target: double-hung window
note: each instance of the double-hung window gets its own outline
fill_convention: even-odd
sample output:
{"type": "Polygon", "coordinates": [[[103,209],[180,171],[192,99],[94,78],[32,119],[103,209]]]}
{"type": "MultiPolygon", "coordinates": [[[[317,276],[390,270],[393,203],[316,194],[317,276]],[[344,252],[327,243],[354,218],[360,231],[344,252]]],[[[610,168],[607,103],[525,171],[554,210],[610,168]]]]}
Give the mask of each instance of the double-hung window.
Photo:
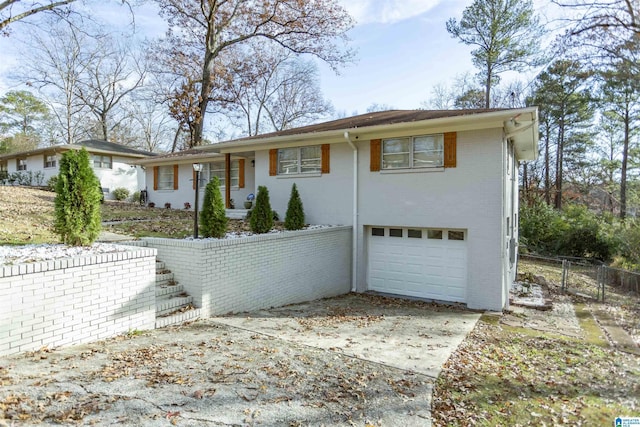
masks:
{"type": "Polygon", "coordinates": [[[54,154],[50,155],[45,155],[44,163],[44,167],[47,168],[55,168],[56,166],[56,155],[54,154]]]}
{"type": "MultiPolygon", "coordinates": [[[[225,167],[225,162],[212,162],[204,165],[202,176],[204,182],[209,182],[214,177],[218,177],[221,188],[226,186],[225,167]]],[[[239,179],[240,173],[239,160],[232,160],[230,174],[232,188],[239,188],[239,179]]]]}
{"type": "Polygon", "coordinates": [[[306,174],[313,173],[321,173],[321,167],[322,157],[321,150],[321,146],[310,146],[291,148],[278,149],[278,175],[306,174]]]}
{"type": "Polygon", "coordinates": [[[444,163],[444,134],[434,134],[410,137],[386,139],[382,141],[382,169],[403,169],[418,168],[443,167],[444,163]]]}
{"type": "Polygon", "coordinates": [[[158,180],[157,184],[158,190],[174,190],[174,179],[178,179],[174,175],[174,165],[168,165],[166,166],[158,166],[158,180]]]}
{"type": "Polygon", "coordinates": [[[26,171],[27,169],[27,159],[25,158],[18,158],[16,161],[16,167],[17,171],[26,171]]]}
{"type": "Polygon", "coordinates": [[[93,155],[93,160],[94,168],[98,168],[111,169],[112,167],[112,158],[111,156],[103,155],[93,155]]]}

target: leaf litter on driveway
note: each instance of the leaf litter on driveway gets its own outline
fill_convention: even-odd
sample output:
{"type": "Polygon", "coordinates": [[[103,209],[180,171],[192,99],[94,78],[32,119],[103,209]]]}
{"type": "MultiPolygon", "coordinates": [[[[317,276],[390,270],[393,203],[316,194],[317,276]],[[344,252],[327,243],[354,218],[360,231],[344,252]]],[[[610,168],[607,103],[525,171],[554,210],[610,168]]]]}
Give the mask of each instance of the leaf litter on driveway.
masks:
{"type": "MultiPolygon", "coordinates": [[[[111,424],[144,426],[177,425],[284,425],[391,426],[400,425],[431,426],[431,395],[434,378],[415,371],[356,357],[340,350],[316,347],[254,331],[224,324],[208,319],[182,326],[132,334],[86,345],[30,353],[0,358],[0,425],[49,425],[62,424],[95,425],[111,424]]],[[[317,314],[307,319],[313,324],[296,323],[298,329],[312,328],[313,333],[333,333],[334,326],[346,326],[363,331],[388,319],[396,330],[403,325],[396,317],[373,311],[377,302],[384,309],[383,300],[369,300],[370,315],[355,310],[349,313],[338,307],[324,320],[317,314]]],[[[405,303],[412,309],[430,310],[430,306],[405,303]]],[[[392,299],[389,313],[400,313],[401,305],[394,307],[392,299]]],[[[459,316],[463,310],[457,310],[451,316],[459,316]]]]}

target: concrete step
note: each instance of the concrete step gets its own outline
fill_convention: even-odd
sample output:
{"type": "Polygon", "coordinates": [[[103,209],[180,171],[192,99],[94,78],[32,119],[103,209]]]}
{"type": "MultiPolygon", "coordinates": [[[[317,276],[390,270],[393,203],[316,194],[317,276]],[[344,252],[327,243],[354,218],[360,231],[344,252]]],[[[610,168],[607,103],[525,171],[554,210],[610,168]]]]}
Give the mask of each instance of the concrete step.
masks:
{"type": "Polygon", "coordinates": [[[156,289],[155,294],[156,294],[156,298],[173,294],[180,294],[184,292],[184,286],[179,284],[169,285],[171,284],[163,284],[161,285],[156,285],[156,289]]]}
{"type": "Polygon", "coordinates": [[[191,305],[193,301],[193,297],[183,292],[179,294],[173,295],[169,295],[156,298],[156,318],[171,313],[188,305],[191,305]]]}
{"type": "Polygon", "coordinates": [[[156,260],[156,271],[163,270],[167,267],[166,266],[164,262],[162,261],[156,260]]]}
{"type": "Polygon", "coordinates": [[[197,308],[183,308],[183,309],[175,311],[164,316],[156,317],[155,328],[160,328],[168,326],[177,325],[188,322],[196,320],[200,317],[201,313],[201,309],[197,308]]]}
{"type": "Polygon", "coordinates": [[[227,218],[232,219],[243,219],[245,218],[248,211],[247,209],[226,209],[225,212],[227,218]]]}

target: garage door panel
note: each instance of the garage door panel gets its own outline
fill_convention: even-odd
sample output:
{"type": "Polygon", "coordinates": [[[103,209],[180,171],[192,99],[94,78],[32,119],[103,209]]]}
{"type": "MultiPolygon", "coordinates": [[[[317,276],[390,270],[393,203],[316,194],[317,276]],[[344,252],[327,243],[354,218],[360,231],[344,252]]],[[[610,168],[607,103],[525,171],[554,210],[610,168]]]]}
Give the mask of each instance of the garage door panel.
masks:
{"type": "MultiPolygon", "coordinates": [[[[369,288],[377,291],[433,299],[460,302],[465,302],[467,282],[467,240],[427,239],[427,230],[423,229],[423,238],[390,237],[387,230],[384,236],[369,236],[369,259],[368,278],[369,288]]],[[[407,236],[406,228],[402,236],[407,236]]],[[[443,235],[447,235],[446,230],[443,235]]]]}

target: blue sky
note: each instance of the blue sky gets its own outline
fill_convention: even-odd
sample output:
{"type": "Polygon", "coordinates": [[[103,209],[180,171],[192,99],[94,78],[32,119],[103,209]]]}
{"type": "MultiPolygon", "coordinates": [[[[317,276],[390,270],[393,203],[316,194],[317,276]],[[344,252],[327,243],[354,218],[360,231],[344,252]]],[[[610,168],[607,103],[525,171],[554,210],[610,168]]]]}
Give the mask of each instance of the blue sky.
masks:
{"type": "MultiPolygon", "coordinates": [[[[332,102],[336,111],[348,115],[356,112],[363,113],[372,103],[383,104],[401,109],[419,108],[422,102],[430,98],[432,86],[440,83],[451,85],[456,76],[466,72],[475,73],[470,56],[471,48],[460,43],[448,34],[445,26],[447,19],[454,17],[459,20],[464,9],[472,0],[338,0],[354,17],[357,24],[349,33],[353,46],[358,50],[357,63],[343,69],[338,76],[325,65],[320,65],[321,86],[324,96],[332,102]]],[[[17,65],[17,59],[20,54],[16,41],[23,33],[29,31],[31,24],[27,23],[13,26],[14,36],[0,39],[0,95],[8,90],[15,89],[6,78],[17,65]]],[[[108,2],[81,2],[82,7],[90,8],[92,13],[113,24],[121,24],[131,19],[126,9],[108,2]]],[[[136,27],[141,33],[150,37],[163,35],[164,25],[151,6],[146,6],[136,12],[136,27]]],[[[542,10],[548,10],[548,0],[536,0],[535,4],[542,10]]]]}

